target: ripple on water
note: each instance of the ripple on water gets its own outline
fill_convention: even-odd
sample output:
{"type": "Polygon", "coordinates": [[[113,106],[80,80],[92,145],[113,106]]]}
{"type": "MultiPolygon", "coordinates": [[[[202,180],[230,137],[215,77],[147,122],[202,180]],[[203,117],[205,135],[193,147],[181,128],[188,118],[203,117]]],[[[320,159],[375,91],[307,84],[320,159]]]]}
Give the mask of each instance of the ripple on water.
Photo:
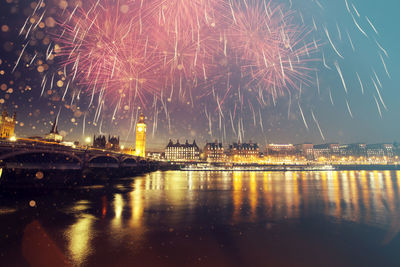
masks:
{"type": "Polygon", "coordinates": [[[14,213],[18,210],[17,209],[11,208],[0,208],[0,215],[2,215],[14,213]]]}

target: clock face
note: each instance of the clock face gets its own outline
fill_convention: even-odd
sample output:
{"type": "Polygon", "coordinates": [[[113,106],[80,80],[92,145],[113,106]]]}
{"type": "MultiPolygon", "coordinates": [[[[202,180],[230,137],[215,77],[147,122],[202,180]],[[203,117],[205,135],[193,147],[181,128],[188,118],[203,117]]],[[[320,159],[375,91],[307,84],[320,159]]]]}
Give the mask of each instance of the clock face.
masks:
{"type": "Polygon", "coordinates": [[[139,132],[142,132],[143,130],[142,126],[141,128],[140,126],[138,129],[139,132]]]}

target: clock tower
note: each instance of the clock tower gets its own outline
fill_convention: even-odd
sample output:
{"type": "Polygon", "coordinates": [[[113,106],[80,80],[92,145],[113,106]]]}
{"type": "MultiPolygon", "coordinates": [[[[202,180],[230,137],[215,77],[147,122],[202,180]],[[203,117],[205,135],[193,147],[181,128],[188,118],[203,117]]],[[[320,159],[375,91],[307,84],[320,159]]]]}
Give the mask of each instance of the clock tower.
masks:
{"type": "Polygon", "coordinates": [[[135,155],[138,156],[145,158],[145,147],[146,131],[146,127],[147,127],[144,121],[145,118],[142,112],[139,117],[139,120],[136,126],[136,140],[135,151],[135,155]]]}

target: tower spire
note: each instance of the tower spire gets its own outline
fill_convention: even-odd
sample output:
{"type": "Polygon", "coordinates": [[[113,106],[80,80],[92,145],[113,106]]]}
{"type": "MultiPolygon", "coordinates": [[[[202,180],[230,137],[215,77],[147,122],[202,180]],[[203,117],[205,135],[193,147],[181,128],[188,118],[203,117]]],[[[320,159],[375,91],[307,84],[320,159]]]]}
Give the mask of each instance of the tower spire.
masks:
{"type": "Polygon", "coordinates": [[[144,120],[145,118],[143,112],[141,112],[139,118],[139,122],[137,123],[145,123],[144,120]]]}
{"type": "Polygon", "coordinates": [[[50,133],[57,134],[58,134],[58,131],[57,126],[58,122],[57,117],[54,119],[54,122],[51,130],[50,133]]]}

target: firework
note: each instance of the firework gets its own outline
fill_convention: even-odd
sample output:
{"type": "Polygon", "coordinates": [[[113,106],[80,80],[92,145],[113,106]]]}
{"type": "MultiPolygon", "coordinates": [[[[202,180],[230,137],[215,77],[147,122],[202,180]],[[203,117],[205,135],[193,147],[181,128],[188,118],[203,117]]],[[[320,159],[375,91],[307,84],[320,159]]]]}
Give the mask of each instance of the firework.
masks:
{"type": "Polygon", "coordinates": [[[68,68],[72,81],[78,79],[78,84],[86,86],[92,96],[106,88],[105,95],[112,94],[124,97],[140,97],[145,93],[154,94],[162,87],[178,88],[181,95],[183,83],[189,81],[192,87],[196,87],[198,80],[213,80],[216,65],[222,53],[227,58],[240,58],[239,67],[244,78],[251,81],[248,85],[261,86],[275,98],[289,88],[296,88],[299,80],[308,80],[305,56],[318,46],[303,42],[304,31],[293,25],[291,13],[283,13],[281,6],[272,7],[271,3],[262,5],[258,1],[246,2],[244,6],[239,3],[224,5],[222,1],[201,0],[191,1],[174,0],[170,1],[129,2],[123,5],[118,2],[106,1],[93,2],[86,7],[75,7],[64,22],[60,24],[62,31],[57,41],[61,48],[56,53],[64,59],[62,65],[68,68]],[[222,16],[216,16],[218,12],[232,15],[222,23],[222,16]],[[153,22],[156,17],[159,24],[153,22]]]}
{"type": "Polygon", "coordinates": [[[307,33],[293,22],[293,16],[291,12],[285,12],[281,6],[277,5],[274,6],[271,2],[263,5],[258,1],[248,1],[244,4],[238,3],[232,7],[232,12],[234,20],[233,25],[228,32],[228,42],[235,57],[239,59],[242,75],[249,81],[246,87],[250,86],[261,87],[274,97],[281,95],[292,88],[299,88],[300,82],[307,82],[311,80],[306,73],[311,69],[307,67],[307,62],[312,61],[307,57],[319,47],[313,43],[306,43],[305,40],[307,33]]]}
{"type": "Polygon", "coordinates": [[[156,15],[159,25],[162,25],[166,29],[168,33],[174,33],[177,31],[185,31],[189,30],[196,31],[200,28],[205,27],[216,27],[220,18],[218,11],[224,6],[224,1],[220,0],[193,0],[189,1],[185,0],[156,0],[151,4],[159,9],[156,15]]]}
{"type": "MultiPolygon", "coordinates": [[[[245,0],[90,0],[84,2],[68,1],[66,6],[45,5],[42,0],[32,7],[33,13],[21,21],[19,35],[22,42],[12,70],[18,72],[23,65],[41,72],[41,97],[53,96],[51,101],[69,102],[77,106],[96,106],[95,121],[101,120],[105,110],[111,109],[112,121],[121,114],[134,114],[133,110],[139,106],[150,107],[157,129],[159,109],[165,111],[165,121],[170,129],[171,111],[181,109],[180,103],[189,109],[204,109],[210,134],[215,134],[215,124],[226,138],[225,127],[229,126],[237,137],[243,138],[245,126],[242,122],[251,121],[255,127],[257,111],[261,130],[268,126],[262,121],[264,108],[279,108],[286,103],[287,98],[277,99],[288,95],[288,121],[297,116],[308,127],[306,120],[311,116],[323,136],[319,123],[317,110],[311,110],[301,98],[309,98],[315,90],[320,100],[327,96],[332,106],[340,107],[341,86],[351,96],[354,82],[361,87],[361,94],[374,91],[374,99],[378,104],[379,116],[388,109],[384,101],[385,76],[391,77],[389,55],[379,39],[381,33],[370,18],[360,13],[353,3],[342,2],[345,20],[328,20],[327,16],[331,9],[330,3],[308,0],[300,4],[290,1],[287,6],[274,1],[245,0]],[[369,42],[377,51],[377,62],[366,71],[359,69],[350,70],[348,62],[364,51],[358,48],[361,36],[363,42],[369,42]],[[50,17],[58,15],[57,23],[45,31],[51,34],[51,42],[43,42],[39,49],[32,49],[50,17]],[[326,84],[328,75],[334,77],[336,84],[326,84]],[[297,113],[291,106],[296,102],[300,103],[297,113]],[[246,120],[246,116],[251,116],[252,120],[246,120]],[[80,92],[87,94],[83,99],[80,92]]],[[[342,104],[346,104],[349,116],[353,115],[350,105],[353,101],[342,99],[342,104]]]]}
{"type": "Polygon", "coordinates": [[[187,88],[193,88],[198,86],[199,82],[204,81],[210,82],[213,79],[217,65],[214,61],[218,54],[220,44],[219,39],[222,22],[220,23],[222,16],[216,15],[221,13],[225,1],[217,0],[196,0],[192,1],[174,0],[170,1],[160,0],[150,2],[156,12],[153,12],[152,21],[152,30],[150,36],[151,43],[157,48],[158,59],[162,62],[162,66],[165,77],[164,88],[170,88],[171,96],[174,88],[179,88],[178,92],[180,97],[184,96],[187,92],[187,88]]]}
{"type": "Polygon", "coordinates": [[[165,88],[179,88],[179,92],[185,94],[184,88],[192,88],[199,87],[200,83],[204,84],[205,82],[210,83],[214,80],[218,65],[215,58],[218,56],[219,43],[213,32],[198,31],[194,40],[189,32],[182,32],[173,37],[168,38],[166,32],[161,28],[152,35],[154,43],[156,43],[158,48],[158,61],[162,61],[162,70],[165,77],[165,88]]]}
{"type": "Polygon", "coordinates": [[[56,53],[61,59],[61,64],[68,69],[72,81],[77,80],[77,84],[86,87],[93,95],[105,89],[104,95],[112,95],[125,98],[132,97],[140,97],[145,93],[154,93],[158,87],[154,80],[154,75],[157,71],[158,64],[154,60],[154,49],[150,46],[142,24],[142,10],[140,6],[119,4],[108,1],[98,1],[90,4],[88,9],[78,7],[73,10],[66,21],[60,24],[61,33],[54,38],[59,47],[56,53]]]}

